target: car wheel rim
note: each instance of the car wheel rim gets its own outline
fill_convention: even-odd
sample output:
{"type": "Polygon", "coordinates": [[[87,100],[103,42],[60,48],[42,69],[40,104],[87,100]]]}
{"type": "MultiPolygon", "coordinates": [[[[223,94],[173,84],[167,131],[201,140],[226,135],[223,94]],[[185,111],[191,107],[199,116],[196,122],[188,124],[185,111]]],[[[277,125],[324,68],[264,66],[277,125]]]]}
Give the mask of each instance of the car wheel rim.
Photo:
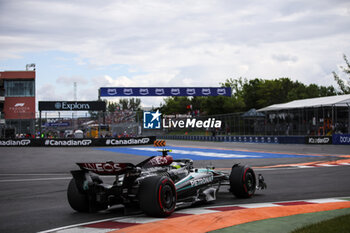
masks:
{"type": "Polygon", "coordinates": [[[163,187],[161,195],[163,196],[161,198],[164,209],[169,210],[171,210],[173,208],[174,200],[173,200],[174,198],[173,191],[169,185],[167,185],[163,187]]]}
{"type": "Polygon", "coordinates": [[[251,172],[247,172],[246,175],[246,185],[248,193],[250,193],[254,192],[255,186],[255,180],[251,172]]]}

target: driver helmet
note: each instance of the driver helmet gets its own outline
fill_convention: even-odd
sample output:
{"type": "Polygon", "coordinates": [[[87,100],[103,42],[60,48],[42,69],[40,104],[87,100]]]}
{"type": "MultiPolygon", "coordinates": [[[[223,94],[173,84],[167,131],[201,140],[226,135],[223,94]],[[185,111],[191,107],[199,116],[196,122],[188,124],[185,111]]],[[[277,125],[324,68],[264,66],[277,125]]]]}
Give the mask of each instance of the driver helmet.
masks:
{"type": "Polygon", "coordinates": [[[183,165],[184,167],[184,163],[178,162],[172,162],[170,166],[173,168],[178,169],[182,167],[183,165]]]}

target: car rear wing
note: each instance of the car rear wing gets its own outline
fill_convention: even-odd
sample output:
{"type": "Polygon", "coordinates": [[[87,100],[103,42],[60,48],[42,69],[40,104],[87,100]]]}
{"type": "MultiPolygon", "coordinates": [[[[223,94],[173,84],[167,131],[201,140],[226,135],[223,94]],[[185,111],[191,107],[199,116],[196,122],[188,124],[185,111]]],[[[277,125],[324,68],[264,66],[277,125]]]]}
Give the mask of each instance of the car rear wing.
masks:
{"type": "Polygon", "coordinates": [[[77,163],[81,170],[90,171],[95,173],[99,175],[120,175],[126,173],[128,170],[136,168],[134,167],[136,166],[130,163],[121,163],[107,162],[103,162],[101,163],[77,163]]]}

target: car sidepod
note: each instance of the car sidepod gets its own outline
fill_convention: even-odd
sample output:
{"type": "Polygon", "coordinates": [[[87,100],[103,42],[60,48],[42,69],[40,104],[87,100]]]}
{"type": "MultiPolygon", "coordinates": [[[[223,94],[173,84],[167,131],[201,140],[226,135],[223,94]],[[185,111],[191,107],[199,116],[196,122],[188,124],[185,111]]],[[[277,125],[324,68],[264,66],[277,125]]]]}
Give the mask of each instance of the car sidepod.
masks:
{"type": "Polygon", "coordinates": [[[213,186],[213,179],[214,181],[213,173],[208,171],[204,168],[205,172],[197,170],[188,174],[188,175],[179,181],[175,184],[177,191],[178,199],[194,203],[200,201],[212,201],[216,199],[217,188],[213,186]]]}

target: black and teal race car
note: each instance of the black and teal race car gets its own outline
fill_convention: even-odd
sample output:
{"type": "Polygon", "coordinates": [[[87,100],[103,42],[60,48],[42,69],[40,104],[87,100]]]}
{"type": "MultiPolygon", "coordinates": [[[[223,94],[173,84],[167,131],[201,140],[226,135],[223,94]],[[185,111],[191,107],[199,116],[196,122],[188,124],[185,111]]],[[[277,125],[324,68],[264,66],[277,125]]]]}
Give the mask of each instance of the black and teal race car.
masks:
{"type": "Polygon", "coordinates": [[[228,185],[230,193],[239,198],[248,198],[254,195],[256,189],[262,189],[266,188],[263,176],[259,174],[257,178],[252,168],[246,165],[234,164],[229,174],[224,172],[215,170],[213,167],[199,168],[194,168],[192,159],[179,159],[175,160],[167,153],[171,150],[162,149],[162,155],[150,157],[136,165],[129,163],[115,163],[111,161],[100,163],[77,163],[81,170],[71,171],[73,178],[69,184],[67,192],[68,202],[73,209],[79,212],[94,212],[106,209],[113,205],[122,204],[126,207],[139,208],[147,215],[157,217],[165,217],[171,215],[175,209],[192,206],[193,204],[203,202],[211,202],[215,200],[221,186],[228,185]],[[115,176],[113,184],[107,184],[103,182],[100,176],[115,176]]]}

